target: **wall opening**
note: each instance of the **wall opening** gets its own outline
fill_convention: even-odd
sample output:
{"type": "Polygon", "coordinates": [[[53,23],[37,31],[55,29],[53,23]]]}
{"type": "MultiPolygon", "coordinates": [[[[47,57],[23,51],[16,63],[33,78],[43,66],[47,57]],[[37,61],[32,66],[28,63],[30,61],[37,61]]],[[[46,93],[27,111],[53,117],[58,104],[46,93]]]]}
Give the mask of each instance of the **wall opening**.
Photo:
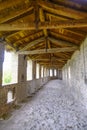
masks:
{"type": "Polygon", "coordinates": [[[38,63],[37,65],[36,63],[36,79],[39,79],[39,68],[40,68],[38,63]]]}
{"type": "Polygon", "coordinates": [[[27,80],[32,80],[32,60],[28,60],[27,63],[27,80]]]}
{"type": "Polygon", "coordinates": [[[7,94],[7,103],[9,103],[15,100],[13,98],[13,93],[10,89],[7,94]]]}
{"type": "Polygon", "coordinates": [[[43,66],[41,66],[41,78],[43,78],[43,66]]]}
{"type": "Polygon", "coordinates": [[[70,65],[68,68],[68,78],[71,79],[71,74],[70,65]]]}
{"type": "Polygon", "coordinates": [[[53,75],[53,72],[51,68],[50,70],[50,77],[54,76],[53,75]]]}
{"type": "Polygon", "coordinates": [[[57,76],[57,70],[55,68],[54,72],[54,76],[57,76]]]}
{"type": "Polygon", "coordinates": [[[10,53],[6,51],[5,52],[3,66],[3,79],[2,84],[4,85],[8,84],[17,83],[18,81],[18,55],[14,54],[16,53],[10,52],[10,53]]]}

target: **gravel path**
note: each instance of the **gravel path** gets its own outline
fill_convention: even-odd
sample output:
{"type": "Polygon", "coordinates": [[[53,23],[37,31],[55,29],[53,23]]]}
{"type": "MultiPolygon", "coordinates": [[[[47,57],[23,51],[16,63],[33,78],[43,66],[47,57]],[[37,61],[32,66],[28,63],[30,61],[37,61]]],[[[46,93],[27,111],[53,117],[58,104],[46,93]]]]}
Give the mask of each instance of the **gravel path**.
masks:
{"type": "Polygon", "coordinates": [[[86,108],[76,101],[67,88],[63,83],[62,81],[58,80],[54,80],[52,81],[51,81],[46,85],[30,100],[26,103],[24,103],[20,109],[15,111],[11,117],[10,119],[4,121],[0,121],[0,130],[87,130],[87,112],[86,108]]]}

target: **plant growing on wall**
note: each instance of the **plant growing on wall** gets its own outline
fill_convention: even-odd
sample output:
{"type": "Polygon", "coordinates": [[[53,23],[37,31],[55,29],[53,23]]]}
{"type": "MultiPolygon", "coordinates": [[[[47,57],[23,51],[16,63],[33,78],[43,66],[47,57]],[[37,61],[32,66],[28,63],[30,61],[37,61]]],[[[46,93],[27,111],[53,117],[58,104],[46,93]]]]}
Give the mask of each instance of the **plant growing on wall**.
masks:
{"type": "Polygon", "coordinates": [[[3,81],[4,84],[11,83],[12,79],[12,78],[11,74],[12,76],[11,72],[4,72],[3,81]]]}

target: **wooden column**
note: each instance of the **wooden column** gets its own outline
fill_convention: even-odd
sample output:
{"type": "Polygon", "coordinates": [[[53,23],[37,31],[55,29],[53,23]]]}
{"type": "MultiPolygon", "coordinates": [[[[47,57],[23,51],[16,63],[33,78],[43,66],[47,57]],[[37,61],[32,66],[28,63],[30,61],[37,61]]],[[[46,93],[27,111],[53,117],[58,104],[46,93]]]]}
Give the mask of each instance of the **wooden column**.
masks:
{"type": "Polygon", "coordinates": [[[4,42],[0,42],[0,88],[2,85],[3,73],[3,67],[4,57],[4,53],[5,47],[3,43],[4,42]]]}

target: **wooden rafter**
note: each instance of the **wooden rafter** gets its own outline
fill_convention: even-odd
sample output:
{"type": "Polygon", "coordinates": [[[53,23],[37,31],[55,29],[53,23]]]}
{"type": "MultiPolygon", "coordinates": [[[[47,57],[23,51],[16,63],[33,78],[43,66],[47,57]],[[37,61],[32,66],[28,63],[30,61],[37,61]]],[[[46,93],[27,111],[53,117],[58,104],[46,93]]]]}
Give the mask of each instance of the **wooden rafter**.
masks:
{"type": "Polygon", "coordinates": [[[32,29],[32,31],[30,30],[31,31],[27,30],[28,31],[21,30],[23,31],[19,31],[9,34],[11,35],[7,35],[5,39],[9,39],[21,34],[24,33],[30,34],[34,32],[32,29]]]}
{"type": "MultiPolygon", "coordinates": [[[[45,61],[50,62],[51,61],[58,62],[62,62],[62,63],[66,61],[62,60],[56,59],[49,60],[51,59],[34,59],[34,61],[43,61],[44,62],[45,61]]],[[[32,58],[32,60],[33,60],[33,59],[32,58]]]]}
{"type": "MultiPolygon", "coordinates": [[[[38,25],[38,29],[52,29],[67,28],[76,28],[83,27],[87,27],[87,19],[82,19],[80,20],[71,20],[63,21],[49,22],[40,22],[38,25]]],[[[36,28],[36,27],[35,23],[31,22],[33,23],[25,22],[27,23],[17,23],[13,24],[15,23],[11,24],[12,23],[8,24],[0,24],[0,31],[6,31],[21,30],[35,30],[36,28]]]]}
{"type": "MultiPolygon", "coordinates": [[[[46,49],[35,50],[31,51],[23,51],[26,50],[29,46],[30,48],[30,44],[28,45],[16,53],[21,54],[26,54],[24,55],[33,54],[42,54],[47,53],[45,54],[49,53],[53,53],[64,52],[72,52],[78,49],[77,47],[71,47],[59,48],[55,48],[47,49],[47,52],[46,49]]],[[[35,43],[35,42],[34,41],[34,43],[35,43]]],[[[37,43],[36,42],[36,44],[37,44],[37,43]]]]}
{"type": "Polygon", "coordinates": [[[68,59],[70,59],[72,55],[75,50],[79,49],[80,44],[84,39],[87,33],[87,5],[82,4],[78,1],[74,0],[68,1],[70,0],[62,0],[64,1],[58,0],[17,0],[13,1],[9,0],[1,0],[0,3],[0,38],[5,39],[6,42],[3,43],[7,45],[6,49],[11,50],[15,49],[18,55],[19,54],[24,54],[31,58],[33,60],[42,65],[47,67],[62,68],[65,63],[66,63],[68,59]]]}
{"type": "Polygon", "coordinates": [[[25,7],[24,9],[24,7],[20,9],[14,11],[10,11],[9,16],[8,14],[4,16],[4,12],[3,14],[0,18],[0,24],[8,21],[21,15],[25,14],[25,13],[30,11],[34,8],[32,7],[29,6],[25,7]]]}
{"type": "Polygon", "coordinates": [[[33,37],[36,39],[41,36],[43,36],[43,35],[42,31],[37,31],[39,32],[35,32],[30,35],[24,36],[26,37],[21,38],[12,44],[16,44],[15,45],[19,43],[24,41],[24,40],[28,39],[28,44],[32,38],[33,40],[33,37]]]}
{"type": "Polygon", "coordinates": [[[49,40],[57,44],[61,45],[65,45],[74,46],[79,46],[73,43],[60,40],[50,37],[48,37],[49,40]]]}
{"type": "Polygon", "coordinates": [[[58,16],[58,15],[47,12],[46,11],[46,15],[47,21],[55,21],[59,20],[57,21],[62,20],[69,20],[67,18],[60,16],[58,16]]]}
{"type": "Polygon", "coordinates": [[[62,59],[68,59],[72,56],[71,55],[67,55],[64,53],[60,53],[62,52],[58,53],[55,53],[56,56],[62,59]]]}
{"type": "Polygon", "coordinates": [[[76,38],[82,39],[84,36],[84,34],[82,33],[78,33],[74,31],[67,29],[61,28],[63,29],[59,29],[55,30],[57,29],[50,30],[56,33],[62,34],[66,36],[68,35],[69,37],[73,37],[72,36],[76,38]]]}
{"type": "MultiPolygon", "coordinates": [[[[44,13],[42,8],[40,8],[39,11],[40,16],[40,20],[41,22],[45,22],[45,20],[44,13]]],[[[48,33],[46,29],[43,29],[43,31],[46,38],[48,35],[48,33]]]]}
{"type": "MultiPolygon", "coordinates": [[[[50,50],[51,46],[50,42],[47,38],[48,37],[48,33],[47,29],[43,29],[44,36],[46,37],[46,43],[45,42],[46,46],[45,45],[46,49],[49,48],[50,50]]],[[[41,22],[45,22],[45,19],[44,12],[42,8],[40,8],[39,11],[40,16],[40,20],[41,22]]],[[[53,56],[53,54],[49,54],[52,56],[53,56]]]]}
{"type": "Polygon", "coordinates": [[[69,7],[65,8],[67,7],[57,5],[48,1],[39,0],[39,2],[38,2],[41,7],[43,7],[43,9],[44,9],[55,14],[62,15],[67,17],[67,16],[71,18],[77,19],[86,18],[87,16],[87,15],[84,11],[84,14],[83,12],[72,9],[68,8],[69,7]]]}
{"type": "Polygon", "coordinates": [[[79,40],[74,38],[74,37],[65,36],[65,35],[54,32],[51,31],[50,33],[51,37],[58,38],[59,38],[66,41],[73,43],[78,45],[80,42],[79,40]]]}
{"type": "Polygon", "coordinates": [[[31,47],[36,45],[39,44],[39,43],[44,41],[45,39],[46,38],[42,37],[40,38],[39,38],[31,42],[24,47],[25,48],[20,49],[19,53],[22,51],[24,51],[30,48],[31,47]]]}
{"type": "MultiPolygon", "coordinates": [[[[60,0],[53,0],[53,2],[55,2],[57,4],[68,6],[75,9],[81,10],[85,10],[86,11],[87,10],[87,6],[85,5],[86,4],[82,5],[80,0],[80,3],[79,0],[77,4],[76,2],[72,0],[73,1],[66,0],[68,1],[60,0]]],[[[83,3],[85,2],[84,0],[83,3]]]]}
{"type": "MultiPolygon", "coordinates": [[[[13,1],[9,0],[5,0],[7,1],[0,2],[0,10],[4,10],[4,9],[12,7],[22,2],[24,2],[24,0],[17,0],[13,1]]],[[[29,3],[29,1],[26,2],[29,3]]]]}
{"type": "Polygon", "coordinates": [[[64,66],[61,64],[50,64],[52,63],[47,64],[43,63],[38,63],[41,65],[48,66],[52,66],[50,67],[54,66],[55,68],[55,66],[60,67],[64,66]]]}

